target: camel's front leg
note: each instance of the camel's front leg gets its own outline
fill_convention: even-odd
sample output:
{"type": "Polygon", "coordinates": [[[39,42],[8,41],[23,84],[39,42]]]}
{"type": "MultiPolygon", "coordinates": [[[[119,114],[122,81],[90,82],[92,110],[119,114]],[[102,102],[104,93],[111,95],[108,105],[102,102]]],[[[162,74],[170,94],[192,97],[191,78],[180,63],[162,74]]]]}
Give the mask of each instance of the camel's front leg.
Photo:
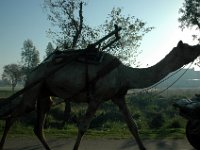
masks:
{"type": "Polygon", "coordinates": [[[52,104],[52,102],[50,98],[48,97],[44,97],[46,98],[39,98],[37,102],[37,121],[34,128],[34,132],[35,134],[39,139],[45,148],[47,150],[51,150],[46,141],[44,137],[43,130],[44,123],[46,115],[47,112],[49,111],[52,104]]]}
{"type": "Polygon", "coordinates": [[[136,141],[138,145],[140,150],[146,150],[146,149],[143,144],[139,136],[137,126],[130,113],[127,107],[125,102],[125,98],[123,97],[121,98],[119,98],[113,99],[113,101],[117,106],[118,104],[118,106],[120,110],[123,114],[126,122],[128,126],[130,131],[135,138],[136,141]]]}
{"type": "Polygon", "coordinates": [[[3,150],[3,147],[7,136],[8,132],[9,131],[11,126],[12,126],[15,121],[15,118],[8,118],[4,121],[6,121],[4,131],[0,144],[0,150],[3,150]]]}
{"type": "Polygon", "coordinates": [[[78,148],[80,144],[82,138],[84,134],[89,127],[90,123],[91,122],[93,118],[100,103],[96,101],[93,101],[89,103],[88,106],[86,113],[82,120],[80,122],[78,126],[78,133],[75,145],[74,146],[73,150],[78,150],[78,148]]]}

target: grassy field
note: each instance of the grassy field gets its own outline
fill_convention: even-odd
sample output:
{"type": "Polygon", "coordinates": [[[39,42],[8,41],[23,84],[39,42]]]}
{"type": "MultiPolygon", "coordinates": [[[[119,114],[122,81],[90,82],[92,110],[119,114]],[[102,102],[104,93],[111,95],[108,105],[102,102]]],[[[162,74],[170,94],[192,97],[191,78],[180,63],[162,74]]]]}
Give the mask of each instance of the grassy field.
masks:
{"type": "MultiPolygon", "coordinates": [[[[132,114],[138,125],[139,130],[142,137],[147,139],[166,138],[185,138],[185,130],[186,120],[179,116],[178,112],[171,106],[175,99],[186,97],[190,97],[196,93],[198,93],[198,89],[196,90],[177,89],[175,90],[168,90],[167,93],[163,93],[152,98],[152,91],[148,93],[137,94],[129,93],[126,100],[129,108],[132,114]]],[[[115,139],[128,138],[131,136],[129,132],[117,107],[110,102],[104,103],[97,112],[96,116],[92,122],[90,128],[87,133],[87,136],[92,138],[101,137],[113,138],[115,139]]],[[[45,134],[49,136],[70,137],[76,136],[77,132],[77,124],[72,122],[67,124],[63,124],[63,120],[64,116],[63,112],[64,110],[64,103],[52,108],[48,115],[46,121],[45,130],[45,134]]],[[[33,130],[33,126],[36,118],[34,112],[22,117],[16,122],[11,130],[9,135],[12,136],[20,134],[26,136],[30,136],[34,135],[33,130]]],[[[85,111],[86,106],[82,105],[72,104],[72,116],[81,117],[85,111]]],[[[6,97],[12,94],[12,93],[8,87],[3,87],[5,88],[0,88],[0,97],[6,97]]],[[[4,121],[0,121],[0,132],[2,132],[4,128],[4,121]]]]}
{"type": "MultiPolygon", "coordinates": [[[[0,97],[7,97],[11,95],[12,94],[11,87],[9,86],[3,86],[5,87],[0,87],[0,97]]],[[[21,86],[17,86],[15,89],[15,91],[17,91],[21,89],[22,87],[21,86]]]]}

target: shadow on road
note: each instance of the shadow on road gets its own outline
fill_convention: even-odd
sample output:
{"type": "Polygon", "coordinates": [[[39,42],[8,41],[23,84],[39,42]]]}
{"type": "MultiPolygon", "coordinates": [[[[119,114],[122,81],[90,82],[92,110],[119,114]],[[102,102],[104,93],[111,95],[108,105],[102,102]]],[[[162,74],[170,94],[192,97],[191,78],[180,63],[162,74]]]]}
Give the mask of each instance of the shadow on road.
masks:
{"type": "MultiPolygon", "coordinates": [[[[135,140],[129,139],[123,139],[119,140],[98,138],[99,139],[88,139],[86,138],[81,142],[79,150],[130,150],[134,150],[132,149],[138,150],[138,148],[137,144],[135,140]]],[[[194,150],[191,145],[190,145],[186,139],[167,139],[161,140],[163,139],[155,140],[144,140],[144,144],[147,149],[150,150],[194,150]]],[[[20,137],[18,138],[11,138],[7,141],[5,146],[5,150],[44,150],[44,148],[37,138],[26,138],[20,137]]],[[[47,141],[49,145],[52,150],[64,150],[68,149],[71,150],[75,141],[74,139],[68,138],[52,138],[47,141]]]]}
{"type": "MultiPolygon", "coordinates": [[[[188,142],[186,139],[167,139],[163,140],[144,140],[144,144],[147,149],[150,150],[195,150],[188,142]]],[[[127,150],[131,149],[130,150],[136,147],[137,149],[137,143],[134,141],[130,139],[131,140],[128,140],[121,145],[121,147],[117,150],[127,150]]]]}

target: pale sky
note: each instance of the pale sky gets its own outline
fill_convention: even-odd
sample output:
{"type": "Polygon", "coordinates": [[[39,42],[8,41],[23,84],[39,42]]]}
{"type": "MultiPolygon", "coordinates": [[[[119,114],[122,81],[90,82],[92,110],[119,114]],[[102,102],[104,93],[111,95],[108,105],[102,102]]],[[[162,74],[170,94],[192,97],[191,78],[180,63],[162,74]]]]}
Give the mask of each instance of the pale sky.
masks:
{"type": "MultiPolygon", "coordinates": [[[[156,27],[152,31],[145,35],[141,43],[142,43],[140,48],[143,52],[138,58],[142,65],[140,66],[143,67],[147,65],[147,64],[152,65],[162,59],[172,48],[176,46],[179,40],[192,45],[197,43],[197,41],[193,41],[192,36],[192,31],[188,30],[181,31],[179,27],[178,18],[180,15],[178,12],[180,7],[182,7],[183,0],[87,0],[88,4],[87,6],[83,8],[84,14],[84,18],[87,23],[93,26],[103,24],[106,18],[113,7],[123,7],[123,14],[128,14],[137,18],[141,19],[145,22],[147,22],[147,26],[151,26],[156,27]]],[[[36,47],[39,51],[42,59],[48,42],[52,42],[52,39],[48,38],[46,32],[51,26],[46,14],[42,8],[43,0],[0,0],[0,75],[1,75],[3,67],[4,66],[11,63],[16,63],[20,61],[21,57],[21,49],[23,46],[23,42],[28,39],[31,39],[36,47]]]]}

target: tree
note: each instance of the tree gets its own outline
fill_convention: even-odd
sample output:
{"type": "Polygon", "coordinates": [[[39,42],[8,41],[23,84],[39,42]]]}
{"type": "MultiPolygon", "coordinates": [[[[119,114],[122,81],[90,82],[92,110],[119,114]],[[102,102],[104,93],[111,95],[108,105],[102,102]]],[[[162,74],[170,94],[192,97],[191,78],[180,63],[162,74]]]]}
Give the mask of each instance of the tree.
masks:
{"type": "MultiPolygon", "coordinates": [[[[121,33],[121,40],[110,48],[108,51],[123,60],[126,60],[125,63],[134,64],[136,60],[138,53],[138,48],[144,34],[152,30],[152,27],[146,27],[146,23],[138,19],[133,16],[128,16],[122,15],[122,9],[118,8],[114,8],[109,15],[109,17],[104,24],[96,28],[93,28],[85,24],[83,14],[83,7],[87,4],[77,0],[45,0],[44,5],[48,15],[48,18],[55,27],[53,32],[51,28],[48,33],[54,37],[59,44],[66,48],[85,48],[88,44],[98,40],[98,38],[103,36],[107,34],[112,30],[113,30],[114,24],[120,25],[123,29],[121,33]]],[[[108,42],[110,41],[105,41],[108,42]]]]}
{"type": "Polygon", "coordinates": [[[21,55],[22,65],[25,75],[28,75],[29,72],[38,65],[40,61],[39,58],[39,52],[33,44],[33,42],[29,39],[24,41],[22,50],[21,55]]]}
{"type": "Polygon", "coordinates": [[[93,30],[83,22],[83,18],[82,9],[83,5],[87,5],[79,0],[66,0],[68,1],[62,0],[44,0],[44,7],[47,12],[48,18],[54,27],[55,27],[53,31],[51,28],[48,32],[50,36],[52,36],[58,45],[65,48],[81,48],[85,47],[88,41],[87,39],[91,39],[95,38],[95,34],[93,30]],[[86,37],[85,35],[87,35],[87,38],[86,37]]]}
{"type": "Polygon", "coordinates": [[[46,48],[46,57],[47,57],[55,50],[51,42],[49,42],[46,48]]]}
{"type": "MultiPolygon", "coordinates": [[[[183,4],[182,8],[179,9],[179,13],[180,12],[182,16],[178,19],[181,24],[180,26],[182,29],[186,28],[195,27],[197,31],[200,31],[200,0],[185,0],[185,2],[183,4]]],[[[200,38],[199,34],[195,34],[194,36],[193,34],[194,39],[198,39],[200,43],[200,38]]]]}
{"type": "Polygon", "coordinates": [[[110,53],[116,56],[121,59],[124,63],[128,64],[137,65],[136,63],[136,59],[138,55],[140,52],[138,49],[141,43],[140,43],[144,35],[149,32],[154,28],[152,27],[146,27],[146,23],[139,19],[134,16],[124,15],[122,13],[122,9],[118,7],[117,8],[113,8],[104,24],[102,25],[100,25],[101,30],[104,31],[104,35],[112,31],[113,29],[114,24],[116,24],[122,27],[122,31],[120,31],[120,35],[121,37],[120,41],[114,44],[108,49],[106,50],[110,53]]]}
{"type": "Polygon", "coordinates": [[[22,72],[21,67],[17,64],[8,64],[10,65],[5,65],[4,68],[3,72],[2,77],[3,80],[8,82],[12,87],[12,92],[14,92],[14,89],[19,81],[22,79],[22,72]]]}

